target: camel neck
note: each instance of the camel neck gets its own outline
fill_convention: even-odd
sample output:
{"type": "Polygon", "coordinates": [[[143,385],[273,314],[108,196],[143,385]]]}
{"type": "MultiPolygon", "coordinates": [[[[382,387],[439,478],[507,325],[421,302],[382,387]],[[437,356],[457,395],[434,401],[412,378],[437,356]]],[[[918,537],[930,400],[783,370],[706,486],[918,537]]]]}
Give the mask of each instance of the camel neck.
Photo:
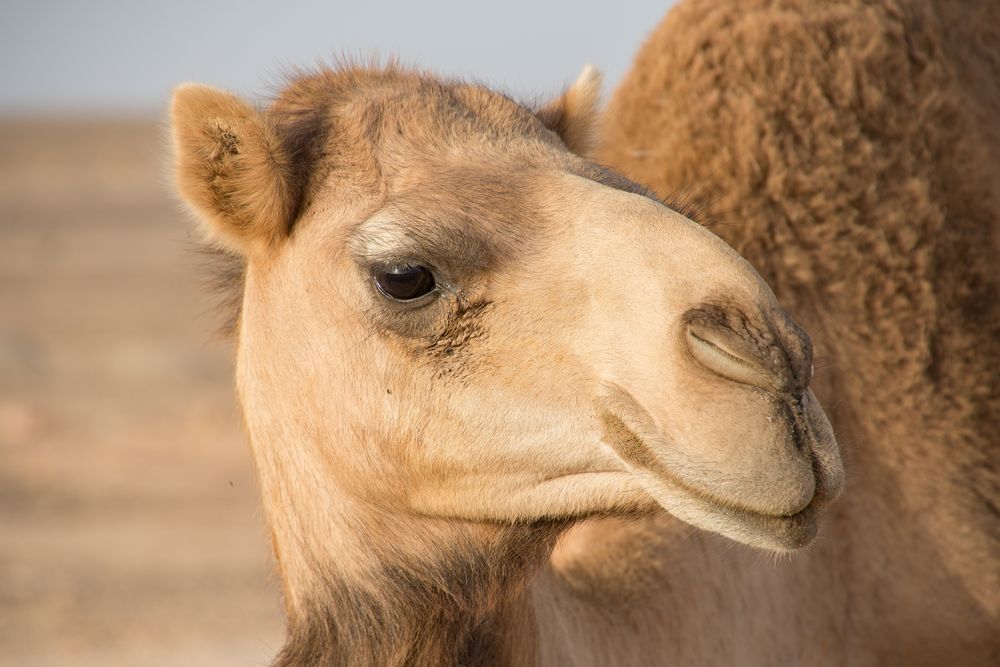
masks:
{"type": "MultiPolygon", "coordinates": [[[[370,511],[364,516],[344,517],[335,549],[295,560],[309,563],[309,572],[283,572],[289,617],[288,640],[275,665],[331,665],[354,664],[404,665],[491,665],[528,663],[534,644],[535,626],[526,587],[550,554],[563,524],[495,525],[395,515],[370,511]]],[[[279,557],[285,567],[287,549],[278,543],[279,557]]]]}

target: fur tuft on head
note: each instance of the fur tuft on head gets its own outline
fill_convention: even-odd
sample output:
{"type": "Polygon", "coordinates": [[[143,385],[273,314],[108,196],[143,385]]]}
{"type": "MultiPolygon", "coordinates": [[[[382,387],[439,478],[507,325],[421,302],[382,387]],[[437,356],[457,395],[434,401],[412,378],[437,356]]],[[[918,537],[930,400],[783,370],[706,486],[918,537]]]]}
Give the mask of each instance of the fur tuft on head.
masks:
{"type": "Polygon", "coordinates": [[[174,90],[171,112],[176,177],[181,195],[200,217],[211,241],[242,256],[267,252],[287,235],[299,198],[291,159],[268,115],[227,92],[203,85],[185,84],[174,90]]]}
{"type": "Polygon", "coordinates": [[[591,65],[586,65],[573,85],[558,98],[550,102],[535,113],[543,124],[558,135],[570,150],[579,155],[586,157],[596,145],[600,111],[599,104],[603,77],[600,71],[591,65]]]}

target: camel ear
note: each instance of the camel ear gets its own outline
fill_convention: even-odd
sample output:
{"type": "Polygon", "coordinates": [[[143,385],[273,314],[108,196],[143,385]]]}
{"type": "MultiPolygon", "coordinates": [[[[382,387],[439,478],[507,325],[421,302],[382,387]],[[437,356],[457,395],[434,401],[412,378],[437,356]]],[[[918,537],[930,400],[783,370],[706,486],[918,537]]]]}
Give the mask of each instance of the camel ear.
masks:
{"type": "Polygon", "coordinates": [[[299,199],[290,157],[267,115],[227,92],[201,85],[185,84],[174,90],[171,111],[176,179],[181,195],[195,211],[204,224],[210,240],[244,256],[268,251],[286,237],[299,199]]]}
{"type": "Polygon", "coordinates": [[[602,81],[602,72],[587,64],[582,71],[575,83],[558,98],[547,104],[536,112],[537,116],[547,128],[558,134],[569,149],[579,155],[586,156],[596,145],[600,112],[599,105],[602,81]]]}

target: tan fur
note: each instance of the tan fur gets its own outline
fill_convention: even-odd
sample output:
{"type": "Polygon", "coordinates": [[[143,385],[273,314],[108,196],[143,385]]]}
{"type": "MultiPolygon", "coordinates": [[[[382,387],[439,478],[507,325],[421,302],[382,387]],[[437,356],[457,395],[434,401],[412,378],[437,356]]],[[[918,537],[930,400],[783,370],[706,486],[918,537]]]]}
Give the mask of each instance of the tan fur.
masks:
{"type": "MultiPolygon", "coordinates": [[[[663,509],[691,524],[770,550],[789,551],[813,541],[819,518],[840,490],[842,473],[836,441],[810,389],[812,347],[750,265],[713,234],[650,197],[644,189],[568,151],[590,124],[596,85],[589,75],[559,103],[558,137],[533,111],[487,89],[391,67],[332,68],[298,75],[266,110],[257,111],[220,92],[183,88],[174,102],[180,185],[207,225],[244,260],[236,377],[285,591],[290,636],[277,664],[647,664],[668,654],[657,630],[668,616],[634,579],[650,567],[641,549],[607,572],[584,565],[607,552],[597,547],[572,557],[572,542],[554,546],[570,526],[592,517],[653,516],[663,509]],[[400,263],[433,267],[440,290],[416,305],[391,302],[374,287],[374,272],[400,263]],[[224,159],[238,159],[236,209],[209,196],[234,172],[219,163],[220,135],[204,128],[226,127],[239,141],[224,159]],[[252,172],[265,193],[242,190],[252,172]],[[294,212],[280,226],[275,210],[294,212]]],[[[662,571],[647,581],[668,582],[662,571]]]]}
{"type": "Polygon", "coordinates": [[[765,568],[701,535],[676,544],[657,540],[667,529],[659,519],[643,528],[612,525],[580,534],[564,567],[587,576],[616,558],[637,557],[635,532],[660,545],[645,555],[653,572],[663,563],[662,604],[677,610],[665,631],[682,638],[670,651],[677,661],[718,664],[998,664],[1000,648],[1000,301],[997,234],[1000,229],[1000,17],[997,3],[829,2],[814,0],[690,0],[679,5],[652,35],[609,105],[600,158],[657,191],[694,193],[711,227],[751,260],[813,337],[817,350],[817,394],[829,407],[838,438],[846,445],[849,482],[822,542],[787,564],[765,568]]]}

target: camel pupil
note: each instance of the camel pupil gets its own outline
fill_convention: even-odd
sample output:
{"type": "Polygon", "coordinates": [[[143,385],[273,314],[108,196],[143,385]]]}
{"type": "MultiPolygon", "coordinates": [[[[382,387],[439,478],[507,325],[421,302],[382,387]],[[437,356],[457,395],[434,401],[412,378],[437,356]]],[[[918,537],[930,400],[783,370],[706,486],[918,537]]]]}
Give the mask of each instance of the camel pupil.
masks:
{"type": "Polygon", "coordinates": [[[435,282],[433,274],[427,267],[419,266],[404,266],[385,269],[377,269],[374,273],[374,278],[376,285],[381,292],[390,298],[403,301],[413,300],[429,293],[435,288],[435,282]]]}

